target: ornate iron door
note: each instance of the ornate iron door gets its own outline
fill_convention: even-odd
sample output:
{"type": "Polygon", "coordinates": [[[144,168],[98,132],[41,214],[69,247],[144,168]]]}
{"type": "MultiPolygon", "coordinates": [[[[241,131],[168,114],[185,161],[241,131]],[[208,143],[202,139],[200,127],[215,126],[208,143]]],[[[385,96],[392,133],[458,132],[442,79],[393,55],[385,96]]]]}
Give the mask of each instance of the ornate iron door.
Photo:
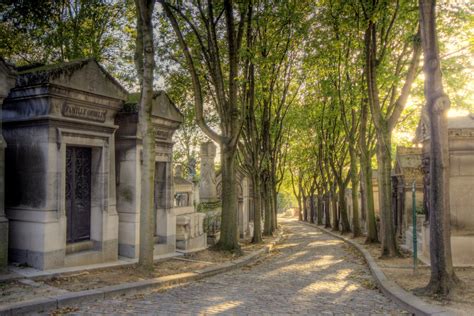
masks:
{"type": "Polygon", "coordinates": [[[72,243],[91,239],[90,238],[91,214],[91,148],[79,147],[72,147],[68,146],[66,150],[66,205],[67,227],[67,242],[72,243]]]}

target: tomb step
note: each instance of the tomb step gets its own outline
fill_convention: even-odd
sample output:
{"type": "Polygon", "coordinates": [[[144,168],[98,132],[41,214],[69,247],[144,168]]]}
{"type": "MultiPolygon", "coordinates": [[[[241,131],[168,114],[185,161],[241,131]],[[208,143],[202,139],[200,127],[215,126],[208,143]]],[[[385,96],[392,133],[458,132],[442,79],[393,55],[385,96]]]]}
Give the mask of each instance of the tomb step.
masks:
{"type": "Polygon", "coordinates": [[[103,254],[102,251],[90,250],[84,250],[86,251],[82,251],[71,254],[65,256],[64,265],[64,267],[71,267],[75,266],[95,264],[104,262],[103,258],[103,254]]]}

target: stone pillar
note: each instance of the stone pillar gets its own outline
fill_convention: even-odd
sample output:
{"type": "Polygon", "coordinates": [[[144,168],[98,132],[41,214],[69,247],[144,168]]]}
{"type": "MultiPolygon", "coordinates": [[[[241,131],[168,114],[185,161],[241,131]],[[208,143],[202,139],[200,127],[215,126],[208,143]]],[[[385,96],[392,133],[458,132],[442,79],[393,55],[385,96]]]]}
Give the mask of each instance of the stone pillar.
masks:
{"type": "Polygon", "coordinates": [[[201,144],[201,176],[199,188],[199,196],[200,202],[214,202],[218,200],[217,194],[216,183],[216,178],[214,165],[214,161],[216,154],[216,147],[213,142],[208,142],[201,144]]]}
{"type": "Polygon", "coordinates": [[[175,168],[174,177],[183,178],[183,169],[182,165],[176,165],[175,168]]]}
{"type": "MultiPolygon", "coordinates": [[[[6,142],[1,132],[2,128],[0,119],[0,272],[7,270],[8,258],[8,220],[5,215],[4,202],[5,183],[4,178],[5,152],[6,142]]],[[[3,59],[0,58],[0,118],[1,116],[1,106],[5,98],[8,96],[10,89],[14,87],[15,83],[15,73],[12,67],[6,63],[3,59]]]]}

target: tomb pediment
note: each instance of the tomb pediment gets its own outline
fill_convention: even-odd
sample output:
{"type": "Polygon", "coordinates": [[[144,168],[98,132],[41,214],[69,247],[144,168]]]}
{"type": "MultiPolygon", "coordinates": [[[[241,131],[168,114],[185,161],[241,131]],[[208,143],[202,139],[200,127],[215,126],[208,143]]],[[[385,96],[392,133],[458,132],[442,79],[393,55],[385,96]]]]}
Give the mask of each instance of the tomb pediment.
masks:
{"type": "MultiPolygon", "coordinates": [[[[179,110],[169,97],[164,91],[156,91],[153,96],[152,113],[151,113],[153,117],[159,118],[170,121],[181,123],[183,122],[183,116],[179,110]]],[[[139,109],[138,104],[140,101],[140,93],[134,93],[130,94],[127,102],[124,108],[124,112],[133,113],[138,113],[139,109]]]]}
{"type": "Polygon", "coordinates": [[[125,100],[127,96],[127,92],[98,62],[93,59],[83,59],[70,62],[58,64],[27,67],[22,67],[18,68],[18,76],[16,82],[16,87],[23,87],[37,85],[52,84],[64,87],[87,92],[92,94],[104,96],[116,99],[125,100]]]}
{"type": "MultiPolygon", "coordinates": [[[[474,112],[464,116],[450,117],[448,119],[448,130],[449,136],[474,137],[474,112]]],[[[414,143],[420,143],[429,139],[430,137],[429,122],[428,118],[422,115],[422,119],[420,121],[416,131],[416,135],[414,139],[414,143]]]]}
{"type": "Polygon", "coordinates": [[[398,177],[403,177],[407,187],[411,186],[414,179],[418,185],[422,185],[421,184],[423,180],[422,163],[422,147],[408,147],[398,146],[397,148],[395,169],[394,170],[394,175],[398,177]]]}
{"type": "Polygon", "coordinates": [[[153,98],[152,113],[153,117],[154,116],[173,121],[178,122],[183,122],[183,116],[179,110],[164,91],[159,91],[154,94],[153,98]]]}

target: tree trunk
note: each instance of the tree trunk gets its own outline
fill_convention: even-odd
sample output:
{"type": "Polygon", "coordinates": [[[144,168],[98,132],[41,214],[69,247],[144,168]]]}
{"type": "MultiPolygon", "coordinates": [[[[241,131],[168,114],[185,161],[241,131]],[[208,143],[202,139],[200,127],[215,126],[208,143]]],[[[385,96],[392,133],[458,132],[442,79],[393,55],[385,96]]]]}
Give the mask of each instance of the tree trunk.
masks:
{"type": "Polygon", "coordinates": [[[362,168],[361,168],[359,176],[359,181],[360,201],[361,201],[360,208],[360,216],[362,221],[361,225],[362,227],[366,227],[367,221],[367,207],[366,203],[367,199],[366,190],[363,183],[364,182],[363,177],[365,176],[363,173],[362,168]]]}
{"type": "Polygon", "coordinates": [[[299,196],[297,197],[298,205],[298,220],[301,221],[303,220],[302,207],[301,196],[299,196]]]}
{"type": "Polygon", "coordinates": [[[361,166],[362,184],[365,189],[366,198],[362,199],[362,203],[365,203],[367,212],[367,234],[366,243],[377,243],[379,242],[376,222],[374,205],[374,201],[372,181],[372,169],[370,165],[367,161],[362,162],[362,157],[361,159],[361,166]]]}
{"type": "Polygon", "coordinates": [[[359,216],[359,208],[358,191],[359,185],[357,167],[357,157],[354,146],[350,145],[351,146],[350,151],[350,173],[352,189],[351,195],[352,201],[353,210],[352,215],[352,223],[353,237],[357,237],[361,235],[360,223],[359,216]]]}
{"type": "Polygon", "coordinates": [[[328,193],[327,192],[324,198],[325,200],[324,204],[325,218],[325,228],[331,228],[330,210],[330,198],[328,193]]]}
{"type": "Polygon", "coordinates": [[[272,207],[273,211],[272,222],[272,232],[273,232],[277,229],[278,225],[277,220],[278,211],[277,192],[275,188],[275,184],[273,180],[272,182],[272,207]]]}
{"type": "Polygon", "coordinates": [[[258,243],[262,242],[262,233],[261,222],[262,218],[261,213],[261,204],[260,185],[259,176],[256,174],[252,174],[251,178],[253,191],[254,216],[253,221],[254,219],[254,230],[253,234],[252,243],[258,243]]]}
{"type": "Polygon", "coordinates": [[[339,209],[341,224],[341,234],[351,232],[348,216],[347,211],[347,204],[345,198],[345,189],[346,189],[343,183],[338,184],[339,188],[338,192],[339,204],[339,209]]]}
{"type": "Polygon", "coordinates": [[[360,159],[361,197],[362,213],[366,226],[367,234],[366,243],[373,243],[378,242],[378,237],[375,217],[373,193],[372,180],[372,171],[370,150],[368,147],[367,124],[368,126],[368,104],[367,100],[363,100],[361,104],[360,133],[359,137],[360,159]]]}
{"type": "Polygon", "coordinates": [[[154,222],[155,218],[154,195],[155,155],[155,138],[154,131],[151,120],[151,115],[153,92],[154,66],[155,68],[154,53],[152,15],[155,1],[140,0],[136,0],[137,16],[137,33],[136,62],[137,70],[141,83],[141,94],[139,112],[139,122],[142,139],[142,145],[143,159],[141,167],[141,184],[140,207],[140,228],[139,265],[142,269],[151,270],[153,267],[154,237],[154,222]]]}
{"type": "Polygon", "coordinates": [[[264,227],[264,233],[263,231],[264,236],[272,236],[273,232],[273,221],[272,217],[273,217],[272,203],[271,188],[268,179],[263,179],[263,188],[264,192],[263,196],[264,200],[264,210],[265,214],[264,227]]]}
{"type": "Polygon", "coordinates": [[[323,205],[322,196],[322,192],[318,191],[318,195],[317,200],[318,201],[317,206],[317,224],[319,225],[323,225],[323,205]]]}
{"type": "Polygon", "coordinates": [[[216,245],[216,248],[223,250],[236,250],[240,248],[238,242],[238,203],[236,185],[237,181],[235,167],[235,154],[234,149],[229,148],[224,144],[221,147],[221,157],[222,179],[222,187],[221,200],[222,198],[221,232],[219,241],[216,245]]]}
{"type": "Polygon", "coordinates": [[[378,172],[379,200],[381,219],[382,257],[389,257],[400,256],[396,241],[394,226],[394,220],[392,214],[392,198],[391,163],[391,134],[387,129],[385,133],[377,135],[377,150],[378,172]]]}
{"type": "Polygon", "coordinates": [[[314,199],[314,195],[312,192],[309,197],[310,201],[310,223],[313,223],[314,225],[315,213],[315,208],[314,199]]]}
{"type": "Polygon", "coordinates": [[[305,194],[303,192],[302,196],[303,204],[303,221],[307,221],[308,219],[307,201],[307,198],[305,194]]]}
{"type": "Polygon", "coordinates": [[[425,290],[430,294],[448,295],[459,281],[454,272],[452,261],[450,234],[449,173],[449,153],[447,112],[450,106],[450,100],[443,90],[436,30],[435,0],[420,0],[420,20],[424,58],[424,67],[425,77],[424,90],[430,125],[430,183],[431,187],[430,198],[430,250],[431,272],[430,281],[425,290]]]}
{"type": "Polygon", "coordinates": [[[337,198],[335,190],[336,189],[332,189],[331,194],[331,202],[333,219],[332,230],[335,231],[339,231],[339,224],[338,213],[337,198]]]}

